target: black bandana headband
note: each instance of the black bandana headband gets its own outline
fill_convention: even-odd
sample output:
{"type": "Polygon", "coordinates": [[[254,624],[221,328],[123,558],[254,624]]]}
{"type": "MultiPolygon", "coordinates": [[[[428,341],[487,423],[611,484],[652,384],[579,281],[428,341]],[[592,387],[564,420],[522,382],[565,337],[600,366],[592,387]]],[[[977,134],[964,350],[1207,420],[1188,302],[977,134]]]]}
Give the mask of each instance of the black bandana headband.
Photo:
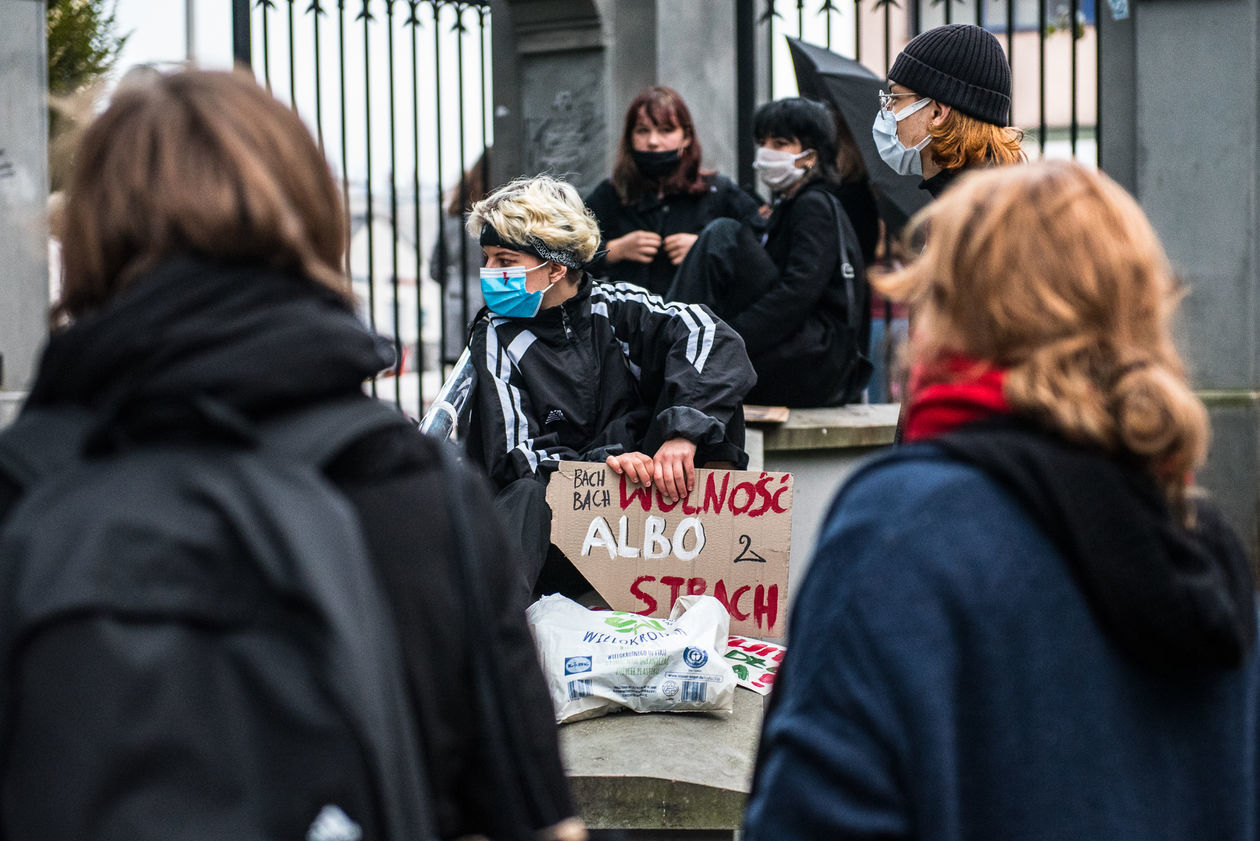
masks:
{"type": "Polygon", "coordinates": [[[585,264],[571,251],[552,248],[537,237],[529,237],[527,244],[512,242],[504,239],[492,225],[484,224],[479,237],[479,245],[500,247],[532,255],[546,261],[550,261],[572,269],[582,269],[585,264]]]}

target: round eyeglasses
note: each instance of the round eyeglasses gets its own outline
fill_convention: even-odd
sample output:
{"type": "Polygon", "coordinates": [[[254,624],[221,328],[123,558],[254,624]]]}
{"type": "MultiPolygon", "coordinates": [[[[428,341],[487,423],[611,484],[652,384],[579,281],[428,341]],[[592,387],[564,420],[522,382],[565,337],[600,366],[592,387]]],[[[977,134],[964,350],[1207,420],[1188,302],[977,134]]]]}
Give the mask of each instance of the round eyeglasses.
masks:
{"type": "Polygon", "coordinates": [[[891,93],[880,90],[878,96],[881,110],[890,110],[894,99],[902,97],[917,96],[913,93],[891,93]]]}

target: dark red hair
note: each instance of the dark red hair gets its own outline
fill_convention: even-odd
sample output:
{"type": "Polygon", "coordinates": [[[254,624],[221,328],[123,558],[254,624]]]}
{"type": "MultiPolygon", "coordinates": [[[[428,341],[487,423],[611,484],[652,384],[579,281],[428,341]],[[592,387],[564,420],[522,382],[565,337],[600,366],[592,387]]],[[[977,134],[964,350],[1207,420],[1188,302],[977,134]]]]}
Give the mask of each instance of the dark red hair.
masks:
{"type": "Polygon", "coordinates": [[[630,204],[658,192],[666,194],[700,194],[709,188],[700,167],[702,151],[689,110],[680,95],[668,86],[652,86],[638,94],[627,109],[612,178],[613,185],[623,203],[630,204]],[[641,113],[657,127],[669,128],[677,126],[682,128],[689,143],[681,152],[680,166],[672,173],[658,182],[644,177],[639,171],[631,155],[633,130],[641,113]]]}

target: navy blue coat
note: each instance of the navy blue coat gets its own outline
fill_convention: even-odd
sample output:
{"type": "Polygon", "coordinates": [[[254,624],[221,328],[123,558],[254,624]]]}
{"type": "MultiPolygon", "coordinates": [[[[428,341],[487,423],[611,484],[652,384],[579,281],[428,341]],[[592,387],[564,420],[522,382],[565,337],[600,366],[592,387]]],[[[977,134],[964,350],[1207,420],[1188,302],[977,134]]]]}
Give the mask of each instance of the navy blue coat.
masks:
{"type": "Polygon", "coordinates": [[[1238,668],[1163,674],[1125,655],[1099,623],[1061,551],[1020,502],[982,470],[926,443],[906,446],[858,471],[841,491],[829,515],[791,617],[788,649],[765,725],[758,772],[746,819],[747,841],[811,839],[1060,839],[1252,841],[1257,838],[1257,659],[1253,649],[1238,668]]]}

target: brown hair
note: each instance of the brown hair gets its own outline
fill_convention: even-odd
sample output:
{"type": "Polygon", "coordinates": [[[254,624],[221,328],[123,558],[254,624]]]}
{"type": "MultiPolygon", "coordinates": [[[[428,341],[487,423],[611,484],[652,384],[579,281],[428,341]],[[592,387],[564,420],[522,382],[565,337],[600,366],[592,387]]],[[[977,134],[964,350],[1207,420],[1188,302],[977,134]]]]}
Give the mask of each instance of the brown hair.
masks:
{"type": "Polygon", "coordinates": [[[668,86],[654,86],[643,91],[635,97],[626,111],[623,130],[618,147],[612,179],[613,184],[623,203],[631,204],[659,190],[667,194],[698,194],[707,191],[708,185],[700,169],[702,150],[689,110],[680,95],[668,86]],[[641,114],[654,125],[667,128],[677,126],[683,129],[686,138],[690,141],[680,154],[680,164],[676,170],[658,183],[645,178],[639,171],[631,154],[633,147],[633,130],[641,114]]]}
{"type": "Polygon", "coordinates": [[[246,73],[189,71],[162,75],[119,91],[108,109],[85,132],[65,202],[62,295],[53,312],[54,323],[98,309],[160,260],[176,254],[195,254],[231,262],[250,261],[300,273],[350,299],[350,286],[341,268],[348,237],[341,198],[328,166],[298,115],[265,92],[246,73]]]}
{"type": "Polygon", "coordinates": [[[1170,337],[1169,323],[1180,293],[1159,240],[1136,202],[1109,178],[1073,162],[1049,161],[971,173],[913,219],[911,229],[929,225],[924,252],[908,267],[872,281],[880,292],[915,305],[915,330],[910,349],[911,362],[931,367],[952,354],[961,354],[1006,369],[1005,396],[1015,410],[1072,440],[1134,459],[1163,484],[1173,503],[1183,503],[1187,476],[1205,457],[1209,432],[1206,411],[1187,385],[1181,360],[1170,337]]]}
{"type": "Polygon", "coordinates": [[[461,218],[474,204],[487,196],[489,192],[489,162],[490,150],[488,146],[467,171],[463,174],[461,182],[449,190],[449,196],[445,210],[446,215],[450,217],[461,218]]]}
{"type": "Polygon", "coordinates": [[[1025,162],[1027,158],[1021,147],[1023,135],[1019,129],[994,125],[971,117],[952,107],[949,114],[939,125],[929,126],[928,133],[932,138],[931,153],[935,162],[944,170],[989,166],[999,166],[1025,162]]]}

